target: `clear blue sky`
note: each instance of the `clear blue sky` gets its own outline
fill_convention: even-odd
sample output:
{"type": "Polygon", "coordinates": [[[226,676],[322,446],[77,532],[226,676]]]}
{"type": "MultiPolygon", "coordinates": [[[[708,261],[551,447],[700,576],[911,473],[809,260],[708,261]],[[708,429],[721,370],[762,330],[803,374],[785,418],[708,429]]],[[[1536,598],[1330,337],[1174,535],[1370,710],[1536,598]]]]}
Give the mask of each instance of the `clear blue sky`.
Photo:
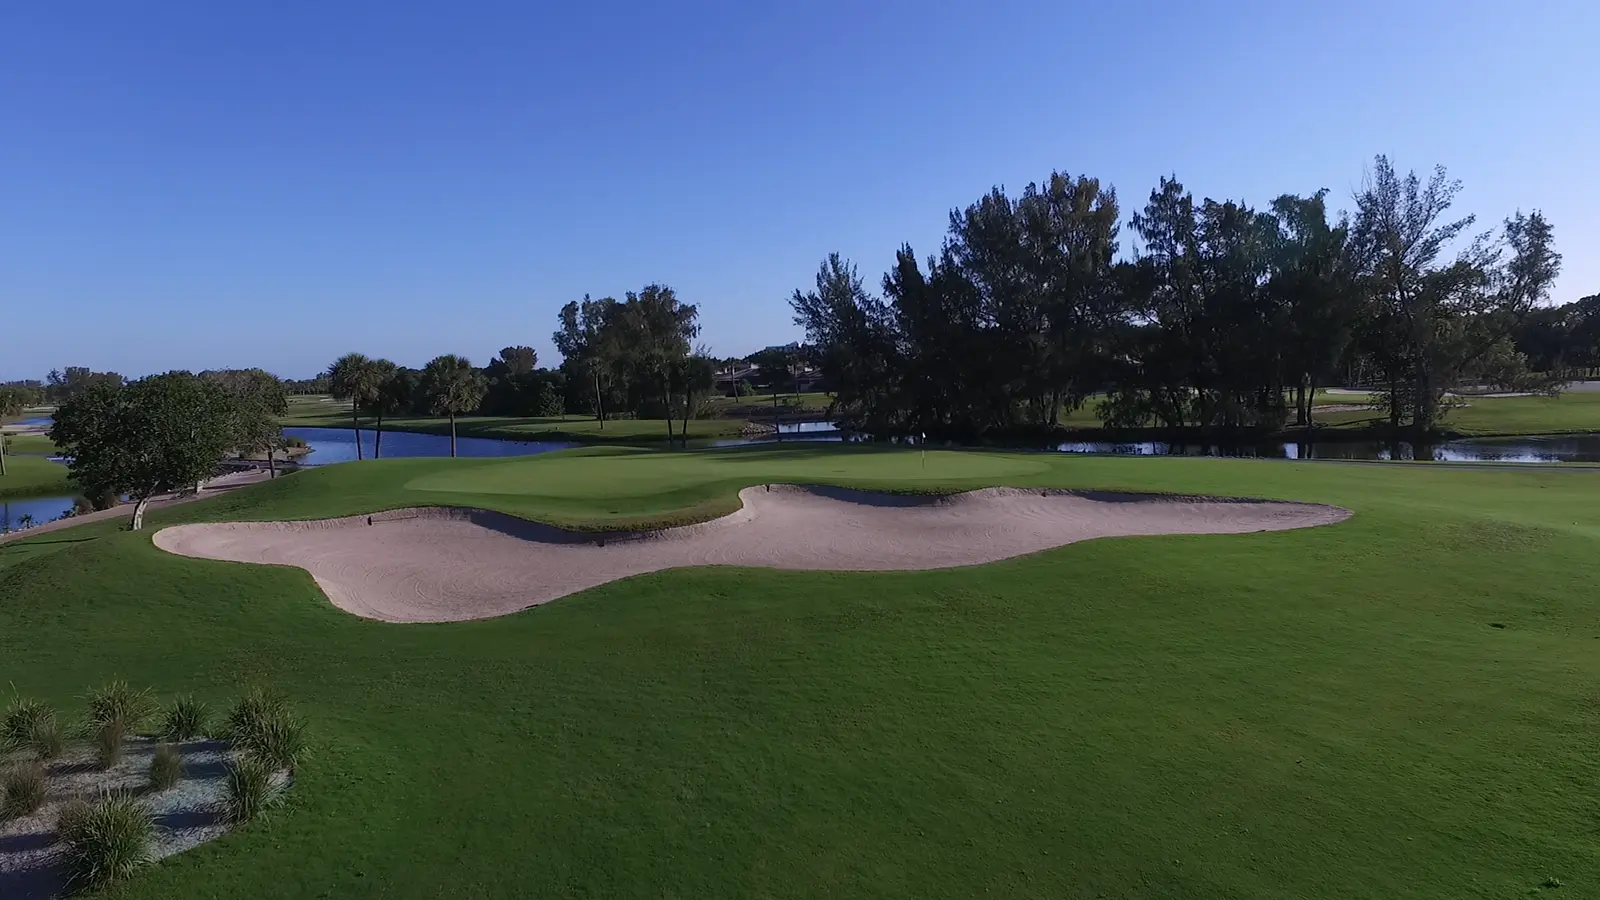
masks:
{"type": "Polygon", "coordinates": [[[1160,175],[1174,173],[1197,194],[1267,203],[1275,194],[1329,188],[1342,207],[1373,153],[1388,152],[1403,169],[1445,164],[1467,184],[1461,207],[1492,224],[1519,208],[1545,210],[1567,261],[1555,301],[1600,291],[1600,11],[1593,0],[1386,2],[852,2],[318,3],[10,3],[0,18],[0,378],[33,377],[72,363],[135,373],[255,364],[289,376],[308,376],[350,349],[414,365],[445,351],[482,361],[506,344],[529,343],[554,364],[549,338],[562,303],[665,281],[701,308],[704,341],[720,355],[740,354],[797,337],[785,300],[830,250],[845,253],[875,285],[901,242],[934,251],[949,211],[997,183],[1016,188],[1057,168],[1112,181],[1128,210],[1140,206],[1160,175]]]}

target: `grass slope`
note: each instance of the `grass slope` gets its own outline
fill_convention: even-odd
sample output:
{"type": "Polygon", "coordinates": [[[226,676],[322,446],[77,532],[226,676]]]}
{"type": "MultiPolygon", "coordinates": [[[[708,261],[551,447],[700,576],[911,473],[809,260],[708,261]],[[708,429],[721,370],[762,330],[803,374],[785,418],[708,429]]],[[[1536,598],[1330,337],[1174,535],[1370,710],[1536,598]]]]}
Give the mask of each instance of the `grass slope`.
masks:
{"type": "Polygon", "coordinates": [[[518,460],[395,460],[327,468],[156,515],[158,521],[319,516],[418,502],[475,504],[557,521],[674,520],[726,508],[740,485],[801,479],[900,490],[947,490],[994,483],[1125,488],[1305,499],[1344,505],[1358,514],[1340,526],[1295,532],[1103,540],[979,568],[935,572],[834,574],[710,568],[636,577],[501,620],[433,626],[388,625],[349,617],[330,606],[302,571],[171,558],[139,536],[96,524],[0,548],[0,679],[71,708],[82,685],[120,676],[170,692],[199,687],[214,700],[266,683],[296,698],[311,716],[318,744],[286,806],[271,819],[156,867],[116,897],[619,897],[1014,896],[1196,898],[1521,896],[1558,877],[1574,897],[1600,894],[1600,847],[1594,839],[1600,620],[1600,485],[1592,472],[929,452],[925,470],[914,453],[791,447],[686,454],[584,451],[518,460]]]}

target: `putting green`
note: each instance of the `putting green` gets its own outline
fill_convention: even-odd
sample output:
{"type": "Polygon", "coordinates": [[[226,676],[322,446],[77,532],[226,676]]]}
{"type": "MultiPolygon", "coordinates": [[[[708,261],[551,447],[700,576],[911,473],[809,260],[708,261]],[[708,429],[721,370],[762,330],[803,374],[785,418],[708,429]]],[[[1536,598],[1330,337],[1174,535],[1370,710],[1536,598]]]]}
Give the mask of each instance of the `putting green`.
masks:
{"type": "Polygon", "coordinates": [[[1047,472],[1050,465],[1042,459],[1015,454],[943,451],[926,454],[898,451],[848,451],[810,455],[742,448],[723,452],[671,453],[642,452],[611,455],[522,459],[473,468],[441,471],[411,480],[406,486],[412,490],[446,493],[519,495],[570,499],[635,497],[727,481],[779,481],[812,482],[866,481],[912,489],[938,485],[957,479],[997,481],[1047,472]]]}

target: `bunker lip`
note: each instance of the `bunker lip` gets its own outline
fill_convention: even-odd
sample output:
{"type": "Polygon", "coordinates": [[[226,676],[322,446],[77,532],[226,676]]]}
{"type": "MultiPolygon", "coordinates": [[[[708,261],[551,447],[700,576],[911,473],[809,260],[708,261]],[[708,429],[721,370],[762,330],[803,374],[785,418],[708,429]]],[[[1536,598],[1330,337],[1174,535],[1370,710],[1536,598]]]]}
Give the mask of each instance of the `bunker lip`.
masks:
{"type": "Polygon", "coordinates": [[[167,552],[197,558],[299,567],[309,572],[333,604],[356,615],[391,622],[446,622],[502,616],[622,578],[678,567],[728,565],[801,570],[866,571],[939,569],[993,562],[1099,537],[1239,533],[1295,529],[1337,523],[1351,516],[1349,510],[1321,504],[1097,491],[997,488],[945,495],[879,493],[832,487],[773,484],[742,489],[740,510],[704,523],[663,529],[582,533],[473,507],[418,507],[321,520],[178,525],[156,532],[153,543],[167,552]]]}

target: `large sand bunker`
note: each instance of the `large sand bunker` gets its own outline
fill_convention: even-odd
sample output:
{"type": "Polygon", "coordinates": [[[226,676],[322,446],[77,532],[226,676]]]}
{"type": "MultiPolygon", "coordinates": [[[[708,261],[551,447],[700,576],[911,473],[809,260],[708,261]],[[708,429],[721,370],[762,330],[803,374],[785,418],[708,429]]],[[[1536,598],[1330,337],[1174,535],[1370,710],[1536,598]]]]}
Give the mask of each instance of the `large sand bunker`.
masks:
{"type": "Polygon", "coordinates": [[[441,622],[500,616],[631,575],[684,566],[731,565],[833,570],[902,570],[952,567],[990,562],[1097,537],[1174,534],[1220,534],[1293,529],[1334,523],[1349,517],[1347,510],[1315,504],[996,488],[943,497],[874,494],[833,488],[774,485],[741,490],[742,510],[709,523],[657,531],[601,534],[571,532],[492,512],[449,508],[422,508],[319,521],[177,525],[154,535],[157,547],[185,556],[241,562],[290,565],[307,569],[335,605],[357,615],[392,622],[441,622]]]}

